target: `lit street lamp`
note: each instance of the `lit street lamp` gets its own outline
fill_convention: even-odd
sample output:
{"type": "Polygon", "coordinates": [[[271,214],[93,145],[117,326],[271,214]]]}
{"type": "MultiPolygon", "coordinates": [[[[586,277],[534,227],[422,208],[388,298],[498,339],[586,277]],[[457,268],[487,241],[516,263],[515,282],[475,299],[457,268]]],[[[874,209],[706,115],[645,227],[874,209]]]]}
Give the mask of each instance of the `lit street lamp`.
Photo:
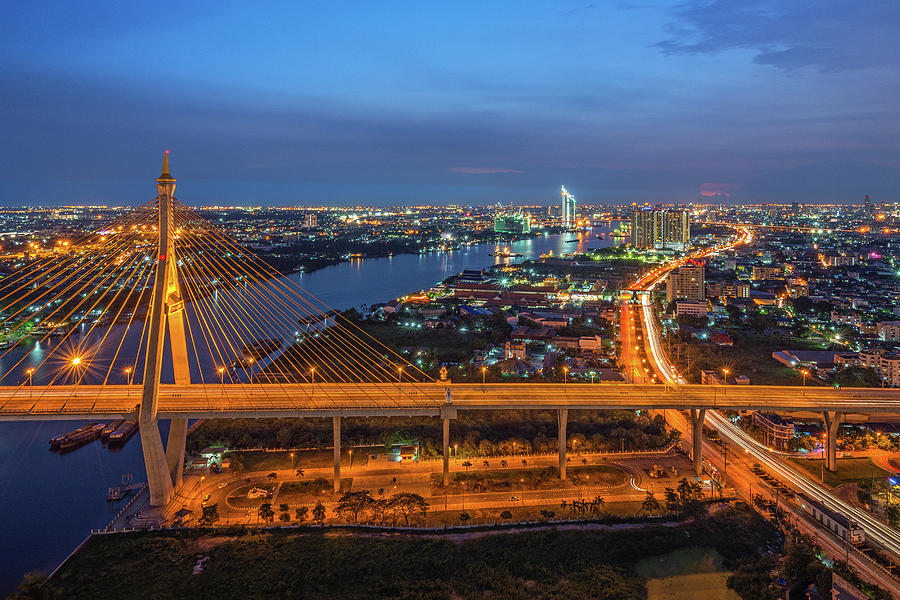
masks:
{"type": "Polygon", "coordinates": [[[35,370],[34,368],[30,368],[25,370],[28,377],[29,393],[29,398],[31,399],[33,395],[33,390],[30,388],[33,386],[33,382],[32,377],[35,370]]]}
{"type": "Polygon", "coordinates": [[[481,367],[482,379],[483,386],[485,384],[486,368],[487,367],[481,367]]]}
{"type": "Polygon", "coordinates": [[[127,382],[129,386],[132,384],[133,378],[133,367],[129,366],[123,369],[126,376],[127,382]]]}
{"type": "Polygon", "coordinates": [[[314,384],[315,382],[315,367],[311,367],[310,370],[311,379],[311,383],[314,384]]]}
{"type": "Polygon", "coordinates": [[[806,379],[809,374],[809,371],[805,369],[801,369],[801,374],[803,378],[803,386],[807,385],[806,384],[806,379]]]}
{"type": "Polygon", "coordinates": [[[564,375],[564,383],[567,383],[567,375],[569,370],[568,367],[564,367],[563,369],[564,375]]]}

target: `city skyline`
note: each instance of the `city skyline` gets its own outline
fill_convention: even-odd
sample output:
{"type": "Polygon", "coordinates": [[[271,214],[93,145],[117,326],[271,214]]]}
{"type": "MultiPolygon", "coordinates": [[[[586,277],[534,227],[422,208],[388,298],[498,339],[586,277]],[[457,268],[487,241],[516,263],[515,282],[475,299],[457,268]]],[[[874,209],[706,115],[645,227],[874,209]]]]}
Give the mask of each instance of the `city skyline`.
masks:
{"type": "Polygon", "coordinates": [[[235,4],[200,7],[160,6],[168,27],[150,27],[142,9],[98,2],[91,9],[20,7],[4,21],[4,125],[5,205],[138,204],[145,200],[146,163],[171,147],[188,182],[179,192],[191,204],[261,205],[550,204],[562,182],[575,192],[581,204],[681,202],[858,202],[868,193],[875,204],[897,200],[896,69],[891,57],[899,44],[890,31],[900,9],[890,2],[874,2],[861,9],[848,3],[765,2],[749,7],[717,2],[640,5],[570,3],[548,6],[458,5],[454,11],[419,6],[374,10],[363,5],[305,8],[284,5],[254,12],[235,4]]]}

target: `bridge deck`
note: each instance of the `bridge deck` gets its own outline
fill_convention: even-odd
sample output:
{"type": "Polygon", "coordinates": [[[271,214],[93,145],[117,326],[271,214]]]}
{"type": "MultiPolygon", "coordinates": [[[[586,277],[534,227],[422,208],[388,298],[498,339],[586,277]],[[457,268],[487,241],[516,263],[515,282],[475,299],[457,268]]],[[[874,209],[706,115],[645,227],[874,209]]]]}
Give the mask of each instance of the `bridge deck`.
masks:
{"type": "MultiPolygon", "coordinates": [[[[710,408],[739,410],[820,411],[828,410],[862,414],[900,413],[900,389],[769,386],[718,386],[686,385],[675,388],[661,385],[601,384],[516,383],[512,384],[451,384],[452,402],[458,409],[585,409],[710,408]]],[[[304,416],[349,416],[438,415],[445,401],[447,385],[443,384],[326,384],[162,385],[159,397],[159,418],[250,418],[304,416]]],[[[134,416],[140,402],[141,386],[82,386],[0,387],[0,420],[80,419],[134,416]]]]}

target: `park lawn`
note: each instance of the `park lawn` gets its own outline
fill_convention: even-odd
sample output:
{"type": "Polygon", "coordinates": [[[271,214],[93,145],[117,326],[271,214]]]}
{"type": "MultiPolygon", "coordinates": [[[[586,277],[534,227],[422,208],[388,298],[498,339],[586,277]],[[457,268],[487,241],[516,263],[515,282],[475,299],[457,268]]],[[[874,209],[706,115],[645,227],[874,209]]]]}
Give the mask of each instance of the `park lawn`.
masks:
{"type": "MultiPolygon", "coordinates": [[[[873,478],[882,478],[892,474],[877,466],[868,458],[838,458],[837,463],[837,471],[833,473],[825,470],[825,483],[832,486],[838,486],[846,483],[868,481],[873,478]]],[[[822,475],[822,459],[810,459],[790,458],[791,462],[804,469],[815,479],[820,479],[822,475]]]]}
{"type": "MultiPolygon", "coordinates": [[[[446,489],[449,493],[468,492],[482,492],[516,490],[559,488],[561,484],[557,467],[541,467],[539,468],[509,469],[483,469],[451,473],[451,483],[446,489]]],[[[570,481],[578,485],[599,485],[611,487],[622,485],[628,481],[628,474],[616,467],[609,465],[592,465],[588,466],[568,466],[567,471],[570,481]]],[[[442,476],[439,472],[431,475],[433,490],[437,493],[443,493],[442,476]]]]}
{"type": "MultiPolygon", "coordinates": [[[[329,450],[268,451],[233,451],[228,455],[237,456],[243,465],[243,472],[288,470],[294,468],[326,467],[333,464],[333,450],[329,450]]],[[[363,464],[357,461],[365,461],[368,449],[362,448],[354,456],[353,461],[354,465],[363,464]]]]}
{"type": "Polygon", "coordinates": [[[313,479],[303,480],[296,482],[283,482],[279,488],[274,501],[276,503],[285,503],[289,504],[312,500],[312,496],[321,496],[323,492],[328,492],[332,491],[332,480],[321,477],[313,479]]]}

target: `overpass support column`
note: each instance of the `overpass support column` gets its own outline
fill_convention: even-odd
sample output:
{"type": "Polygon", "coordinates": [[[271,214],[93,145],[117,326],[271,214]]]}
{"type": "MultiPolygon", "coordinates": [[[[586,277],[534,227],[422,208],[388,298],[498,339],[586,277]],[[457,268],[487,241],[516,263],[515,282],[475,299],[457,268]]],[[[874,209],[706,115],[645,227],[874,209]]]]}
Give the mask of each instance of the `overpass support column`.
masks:
{"type": "Polygon", "coordinates": [[[340,491],[341,487],[341,417],[335,416],[333,419],[334,455],[334,472],[333,491],[336,493],[340,491]]]}
{"type": "Polygon", "coordinates": [[[148,418],[142,414],[139,423],[139,429],[150,494],[150,506],[165,506],[173,494],[173,485],[158,425],[158,420],[154,418],[148,418]]]}
{"type": "Polygon", "coordinates": [[[454,405],[448,403],[441,406],[442,432],[442,460],[443,486],[448,486],[450,482],[449,469],[449,461],[450,455],[449,451],[450,443],[449,432],[450,420],[457,418],[457,411],[454,405]]]}
{"type": "Polygon", "coordinates": [[[694,471],[696,476],[702,475],[702,452],[703,426],[705,419],[706,409],[691,409],[692,440],[694,471]]]}
{"type": "Polygon", "coordinates": [[[566,475],[567,459],[566,455],[567,437],[567,423],[568,409],[558,409],[558,449],[559,471],[559,476],[560,480],[566,480],[567,474],[566,475]]]}
{"type": "Polygon", "coordinates": [[[182,482],[184,467],[186,437],[187,433],[187,418],[170,419],[169,435],[167,440],[165,456],[168,467],[174,488],[178,488],[182,482]]]}
{"type": "Polygon", "coordinates": [[[844,413],[827,411],[823,413],[825,424],[826,435],[825,452],[825,468],[833,473],[837,470],[836,455],[836,439],[838,430],[844,413]]]}

